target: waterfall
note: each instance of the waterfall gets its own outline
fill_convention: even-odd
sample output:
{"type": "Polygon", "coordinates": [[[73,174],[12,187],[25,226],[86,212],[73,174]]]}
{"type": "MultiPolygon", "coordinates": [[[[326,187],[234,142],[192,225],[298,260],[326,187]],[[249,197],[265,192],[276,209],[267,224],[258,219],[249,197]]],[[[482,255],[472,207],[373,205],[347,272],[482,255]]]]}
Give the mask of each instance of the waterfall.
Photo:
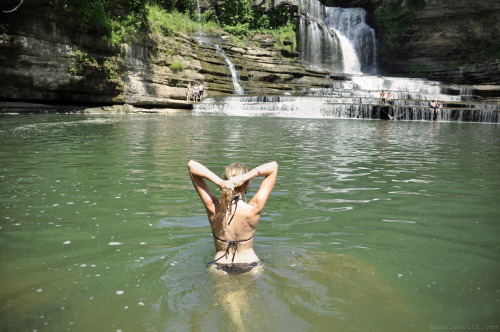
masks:
{"type": "Polygon", "coordinates": [[[325,8],[316,0],[301,0],[301,5],[302,11],[299,23],[298,48],[300,51],[300,59],[313,66],[339,72],[343,70],[342,52],[339,39],[335,32],[328,28],[324,22],[325,14],[325,8]]]}
{"type": "Polygon", "coordinates": [[[319,67],[329,69],[333,71],[342,71],[346,73],[376,73],[376,52],[375,31],[366,24],[366,11],[361,8],[333,8],[325,7],[317,0],[301,0],[301,6],[302,10],[299,25],[299,36],[298,46],[301,52],[301,59],[319,67]]]}
{"type": "Polygon", "coordinates": [[[336,30],[333,30],[337,33],[342,49],[342,56],[344,67],[344,73],[361,73],[361,68],[359,60],[355,49],[351,43],[344,35],[340,33],[336,30]]]}
{"type": "Polygon", "coordinates": [[[210,45],[214,47],[218,55],[222,57],[227,64],[231,75],[234,92],[234,94],[240,95],[244,94],[244,90],[239,83],[239,78],[236,69],[234,65],[223,51],[218,44],[214,44],[207,36],[200,32],[194,36],[200,45],[210,45]]]}
{"type": "MultiPolygon", "coordinates": [[[[331,72],[342,71],[346,73],[339,75],[325,75],[323,87],[291,92],[283,96],[234,96],[220,99],[208,98],[194,105],[194,112],[222,114],[237,116],[269,116],[303,118],[336,118],[383,119],[429,121],[433,120],[432,111],[428,104],[432,100],[439,100],[444,107],[439,110],[438,121],[467,121],[500,123],[500,104],[475,102],[471,86],[446,85],[441,82],[415,78],[385,77],[368,73],[376,73],[376,45],[374,32],[365,22],[366,11],[359,8],[348,9],[323,7],[318,0],[300,0],[302,11],[300,17],[298,44],[302,60],[323,70],[327,69],[331,72]],[[380,104],[380,90],[391,91],[393,95],[392,104],[380,104]],[[292,92],[300,95],[291,96],[292,92]]],[[[243,90],[239,84],[236,70],[219,46],[215,45],[219,55],[225,59],[232,76],[235,94],[243,94],[243,90]]]]}
{"type": "Polygon", "coordinates": [[[366,11],[361,8],[349,8],[327,7],[325,10],[325,21],[328,27],[335,30],[339,34],[345,36],[354,49],[363,73],[376,73],[376,46],[375,31],[366,24],[366,11]]]}
{"type": "Polygon", "coordinates": [[[218,54],[222,56],[225,60],[228,65],[231,74],[234,91],[235,94],[240,95],[244,94],[244,90],[243,89],[239,83],[238,76],[234,65],[219,46],[220,45],[215,45],[218,54]]]}
{"type": "Polygon", "coordinates": [[[201,32],[201,9],[200,5],[199,0],[196,0],[196,8],[198,24],[198,30],[200,34],[201,32]]]}
{"type": "Polygon", "coordinates": [[[201,9],[199,0],[196,0],[196,5],[197,19],[199,24],[201,24],[201,9]]]}
{"type": "Polygon", "coordinates": [[[215,47],[216,51],[224,60],[228,65],[229,70],[232,78],[232,82],[234,90],[234,94],[240,95],[244,94],[244,90],[239,83],[239,78],[236,69],[234,65],[220,47],[219,45],[213,43],[201,30],[201,9],[199,0],[196,0],[196,9],[198,18],[199,30],[195,35],[195,37],[200,45],[205,44],[210,45],[215,47]]]}
{"type": "MultiPolygon", "coordinates": [[[[198,113],[221,114],[233,116],[253,117],[260,116],[298,118],[332,118],[355,119],[380,119],[383,112],[392,114],[395,121],[411,120],[416,121],[432,121],[432,111],[425,102],[420,105],[414,102],[407,105],[400,105],[380,107],[368,101],[363,103],[366,98],[350,97],[336,97],[286,96],[235,96],[224,98],[207,98],[203,102],[194,104],[194,112],[198,113]]],[[[473,109],[456,107],[444,103],[445,107],[439,111],[438,121],[460,121],[479,122],[500,123],[500,108],[497,104],[495,109],[486,109],[484,104],[481,109],[473,109]]]]}
{"type": "Polygon", "coordinates": [[[470,93],[470,87],[445,85],[437,81],[430,81],[425,79],[384,77],[370,75],[353,74],[345,76],[343,80],[339,81],[331,88],[310,89],[307,95],[295,96],[236,96],[218,99],[208,98],[202,102],[194,105],[194,112],[222,114],[237,116],[268,116],[302,118],[320,118],[375,119],[387,118],[387,114],[391,115],[395,121],[409,120],[418,121],[432,121],[432,111],[429,106],[429,102],[434,99],[441,101],[443,107],[439,112],[438,121],[466,121],[500,123],[500,105],[477,102],[473,103],[463,99],[468,96],[459,93],[470,93]],[[382,89],[392,91],[394,95],[393,104],[389,105],[380,105],[379,100],[379,94],[382,89]]]}

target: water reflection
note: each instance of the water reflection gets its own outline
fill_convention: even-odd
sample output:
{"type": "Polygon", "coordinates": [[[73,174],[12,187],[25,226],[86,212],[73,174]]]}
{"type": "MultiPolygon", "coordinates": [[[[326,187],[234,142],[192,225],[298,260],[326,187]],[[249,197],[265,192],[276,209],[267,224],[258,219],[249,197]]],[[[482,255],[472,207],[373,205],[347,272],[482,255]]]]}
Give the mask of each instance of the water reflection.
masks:
{"type": "Polygon", "coordinates": [[[204,269],[193,270],[186,261],[194,260],[199,264],[203,263],[199,255],[204,248],[193,248],[180,252],[169,260],[173,263],[162,278],[165,283],[165,291],[158,309],[166,314],[170,313],[167,328],[171,330],[185,329],[251,331],[266,331],[278,329],[285,329],[291,331],[301,331],[317,328],[321,330],[368,330],[375,325],[392,329],[407,329],[425,325],[421,317],[415,314],[408,302],[378,275],[374,267],[364,262],[342,254],[336,255],[280,245],[260,245],[258,249],[267,252],[263,270],[257,275],[245,274],[234,276],[227,276],[207,273],[204,269]],[[370,316],[363,317],[362,312],[371,312],[370,316]]]}

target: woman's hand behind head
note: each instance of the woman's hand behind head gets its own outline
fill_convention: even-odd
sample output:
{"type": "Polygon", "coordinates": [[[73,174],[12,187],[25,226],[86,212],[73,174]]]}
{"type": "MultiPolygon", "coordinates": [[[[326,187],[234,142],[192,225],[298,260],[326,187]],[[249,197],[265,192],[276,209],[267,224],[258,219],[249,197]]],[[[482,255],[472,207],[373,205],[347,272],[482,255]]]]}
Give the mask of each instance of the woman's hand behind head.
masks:
{"type": "Polygon", "coordinates": [[[223,180],[221,184],[221,188],[222,190],[226,189],[229,190],[234,191],[235,185],[233,181],[231,180],[223,180]]]}
{"type": "Polygon", "coordinates": [[[247,180],[247,177],[246,179],[245,174],[237,176],[234,177],[231,177],[229,181],[231,181],[234,185],[234,187],[239,187],[243,185],[247,180]]]}

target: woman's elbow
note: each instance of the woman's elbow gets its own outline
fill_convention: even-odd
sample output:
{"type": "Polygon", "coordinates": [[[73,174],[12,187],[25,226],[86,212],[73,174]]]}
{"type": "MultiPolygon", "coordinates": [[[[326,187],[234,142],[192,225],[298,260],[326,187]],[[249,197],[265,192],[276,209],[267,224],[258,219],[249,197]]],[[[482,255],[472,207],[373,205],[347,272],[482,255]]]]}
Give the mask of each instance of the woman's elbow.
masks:
{"type": "Polygon", "coordinates": [[[276,171],[277,173],[278,169],[278,165],[276,161],[272,161],[271,164],[273,171],[276,171]]]}
{"type": "Polygon", "coordinates": [[[189,160],[188,164],[187,165],[188,169],[191,171],[192,171],[196,164],[196,161],[192,160],[189,160]]]}

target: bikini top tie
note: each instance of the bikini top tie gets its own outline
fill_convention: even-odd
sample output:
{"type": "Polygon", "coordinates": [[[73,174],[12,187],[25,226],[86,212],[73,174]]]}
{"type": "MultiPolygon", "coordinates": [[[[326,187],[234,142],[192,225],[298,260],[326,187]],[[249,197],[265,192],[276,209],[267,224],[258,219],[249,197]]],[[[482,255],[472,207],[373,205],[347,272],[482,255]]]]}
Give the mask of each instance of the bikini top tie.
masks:
{"type": "Polygon", "coordinates": [[[238,246],[238,243],[249,241],[253,238],[253,236],[247,239],[243,240],[238,240],[232,241],[224,240],[219,238],[213,233],[212,233],[214,238],[222,242],[228,243],[228,245],[224,254],[212,262],[214,263],[218,261],[224,257],[228,258],[226,257],[231,253],[229,252],[231,247],[233,248],[233,253],[232,262],[234,262],[234,260],[238,246]]]}

